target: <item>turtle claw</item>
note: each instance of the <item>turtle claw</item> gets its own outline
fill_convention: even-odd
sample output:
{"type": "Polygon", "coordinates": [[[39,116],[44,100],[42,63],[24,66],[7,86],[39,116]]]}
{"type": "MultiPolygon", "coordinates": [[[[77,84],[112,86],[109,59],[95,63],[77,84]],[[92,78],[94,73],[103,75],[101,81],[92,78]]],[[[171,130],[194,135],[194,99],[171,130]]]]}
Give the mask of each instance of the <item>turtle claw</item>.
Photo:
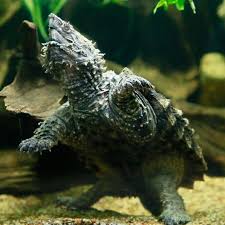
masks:
{"type": "Polygon", "coordinates": [[[83,210],[88,208],[89,207],[85,207],[84,204],[83,204],[77,199],[75,199],[71,197],[58,197],[56,200],[56,205],[59,206],[63,206],[70,210],[83,210]]]}
{"type": "Polygon", "coordinates": [[[160,216],[160,220],[166,225],[182,225],[186,224],[191,221],[191,218],[183,211],[179,212],[179,209],[178,211],[170,210],[165,210],[160,216]]]}
{"type": "Polygon", "coordinates": [[[19,147],[18,145],[19,151],[24,152],[31,153],[36,152],[40,152],[48,150],[49,150],[49,152],[53,145],[52,141],[47,139],[39,139],[35,137],[31,137],[31,138],[23,140],[19,145],[19,147]]]}

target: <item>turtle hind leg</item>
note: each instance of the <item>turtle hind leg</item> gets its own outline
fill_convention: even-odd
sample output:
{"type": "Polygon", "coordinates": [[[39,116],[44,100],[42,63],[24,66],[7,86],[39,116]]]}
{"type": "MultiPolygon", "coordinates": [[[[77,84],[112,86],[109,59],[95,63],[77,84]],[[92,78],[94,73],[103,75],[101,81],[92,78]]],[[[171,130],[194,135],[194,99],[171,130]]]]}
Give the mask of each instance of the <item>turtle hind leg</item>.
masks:
{"type": "Polygon", "coordinates": [[[89,208],[101,198],[107,195],[112,196],[119,196],[117,197],[127,196],[131,195],[132,190],[131,189],[127,183],[118,175],[119,176],[110,174],[112,175],[108,176],[102,178],[92,187],[86,192],[82,194],[78,198],[66,197],[61,197],[57,199],[57,205],[60,205],[65,206],[70,209],[87,209],[89,208]]]}
{"type": "Polygon", "coordinates": [[[145,189],[144,193],[141,197],[141,200],[144,206],[148,209],[154,214],[158,216],[166,225],[181,225],[190,222],[190,218],[186,212],[183,201],[181,197],[177,192],[177,188],[179,185],[182,179],[184,171],[183,169],[184,161],[181,157],[177,157],[175,154],[170,156],[161,156],[158,158],[144,162],[143,167],[142,166],[144,181],[145,189]]]}
{"type": "Polygon", "coordinates": [[[162,175],[157,175],[150,180],[146,186],[147,189],[145,195],[141,195],[141,200],[144,206],[154,214],[158,216],[158,214],[160,219],[167,225],[180,225],[188,223],[190,220],[190,218],[185,211],[184,203],[182,199],[177,192],[176,188],[176,184],[172,176],[168,174],[162,175]]]}
{"type": "Polygon", "coordinates": [[[95,186],[91,187],[88,191],[82,194],[78,198],[68,197],[61,197],[57,198],[56,204],[60,206],[64,206],[69,209],[73,210],[78,209],[87,209],[96,202],[102,197],[103,197],[105,193],[104,192],[101,188],[102,184],[101,182],[98,182],[95,186]]]}

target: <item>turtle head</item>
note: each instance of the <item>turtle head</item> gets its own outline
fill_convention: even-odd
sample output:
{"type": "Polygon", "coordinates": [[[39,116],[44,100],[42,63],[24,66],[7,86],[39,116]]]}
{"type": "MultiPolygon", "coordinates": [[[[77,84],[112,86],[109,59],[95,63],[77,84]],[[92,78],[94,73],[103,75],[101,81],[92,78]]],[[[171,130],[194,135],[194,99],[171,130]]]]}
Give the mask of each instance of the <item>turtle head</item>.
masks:
{"type": "Polygon", "coordinates": [[[43,44],[42,51],[42,55],[44,59],[44,68],[49,72],[55,75],[62,73],[63,69],[65,71],[71,70],[75,73],[80,70],[85,69],[84,67],[92,72],[96,69],[95,74],[98,69],[103,69],[104,61],[103,56],[98,49],[96,49],[94,44],[89,40],[77,31],[74,28],[71,24],[63,20],[57,16],[51,13],[49,16],[49,41],[43,44]]]}

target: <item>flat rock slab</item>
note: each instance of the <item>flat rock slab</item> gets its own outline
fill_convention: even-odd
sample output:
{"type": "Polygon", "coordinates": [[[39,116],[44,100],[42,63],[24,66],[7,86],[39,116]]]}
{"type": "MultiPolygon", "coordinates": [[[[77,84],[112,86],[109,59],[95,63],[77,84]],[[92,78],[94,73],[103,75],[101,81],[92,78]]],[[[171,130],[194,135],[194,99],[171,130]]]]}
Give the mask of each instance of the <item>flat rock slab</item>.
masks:
{"type": "Polygon", "coordinates": [[[225,56],[219,53],[208,53],[203,56],[201,60],[200,67],[200,77],[201,93],[199,97],[199,102],[205,105],[221,107],[225,106],[225,56]]]}

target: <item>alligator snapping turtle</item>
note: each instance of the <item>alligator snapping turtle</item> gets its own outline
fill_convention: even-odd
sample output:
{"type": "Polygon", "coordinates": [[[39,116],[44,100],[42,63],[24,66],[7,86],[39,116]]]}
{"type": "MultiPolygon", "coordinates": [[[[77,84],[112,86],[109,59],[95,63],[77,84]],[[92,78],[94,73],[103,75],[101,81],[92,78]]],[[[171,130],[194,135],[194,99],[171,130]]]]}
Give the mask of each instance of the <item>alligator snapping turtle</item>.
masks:
{"type": "Polygon", "coordinates": [[[201,149],[194,138],[194,130],[190,128],[188,120],[182,117],[182,112],[172,106],[171,101],[158,93],[150,82],[134,74],[126,67],[119,75],[111,71],[105,71],[103,55],[92,42],[83,36],[68,23],[53,14],[49,14],[49,35],[50,41],[44,44],[42,48],[43,67],[56,79],[60,81],[68,99],[56,112],[42,123],[31,138],[22,141],[18,148],[24,152],[38,152],[49,150],[60,142],[73,147],[85,160],[88,166],[94,169],[99,179],[95,186],[76,199],[62,199],[61,202],[69,207],[78,208],[86,208],[90,206],[103,196],[108,195],[122,196],[133,195],[139,196],[144,206],[160,218],[167,225],[185,224],[190,221],[190,217],[186,214],[183,201],[176,191],[179,186],[192,187],[195,180],[202,180],[206,166],[201,149]]]}

